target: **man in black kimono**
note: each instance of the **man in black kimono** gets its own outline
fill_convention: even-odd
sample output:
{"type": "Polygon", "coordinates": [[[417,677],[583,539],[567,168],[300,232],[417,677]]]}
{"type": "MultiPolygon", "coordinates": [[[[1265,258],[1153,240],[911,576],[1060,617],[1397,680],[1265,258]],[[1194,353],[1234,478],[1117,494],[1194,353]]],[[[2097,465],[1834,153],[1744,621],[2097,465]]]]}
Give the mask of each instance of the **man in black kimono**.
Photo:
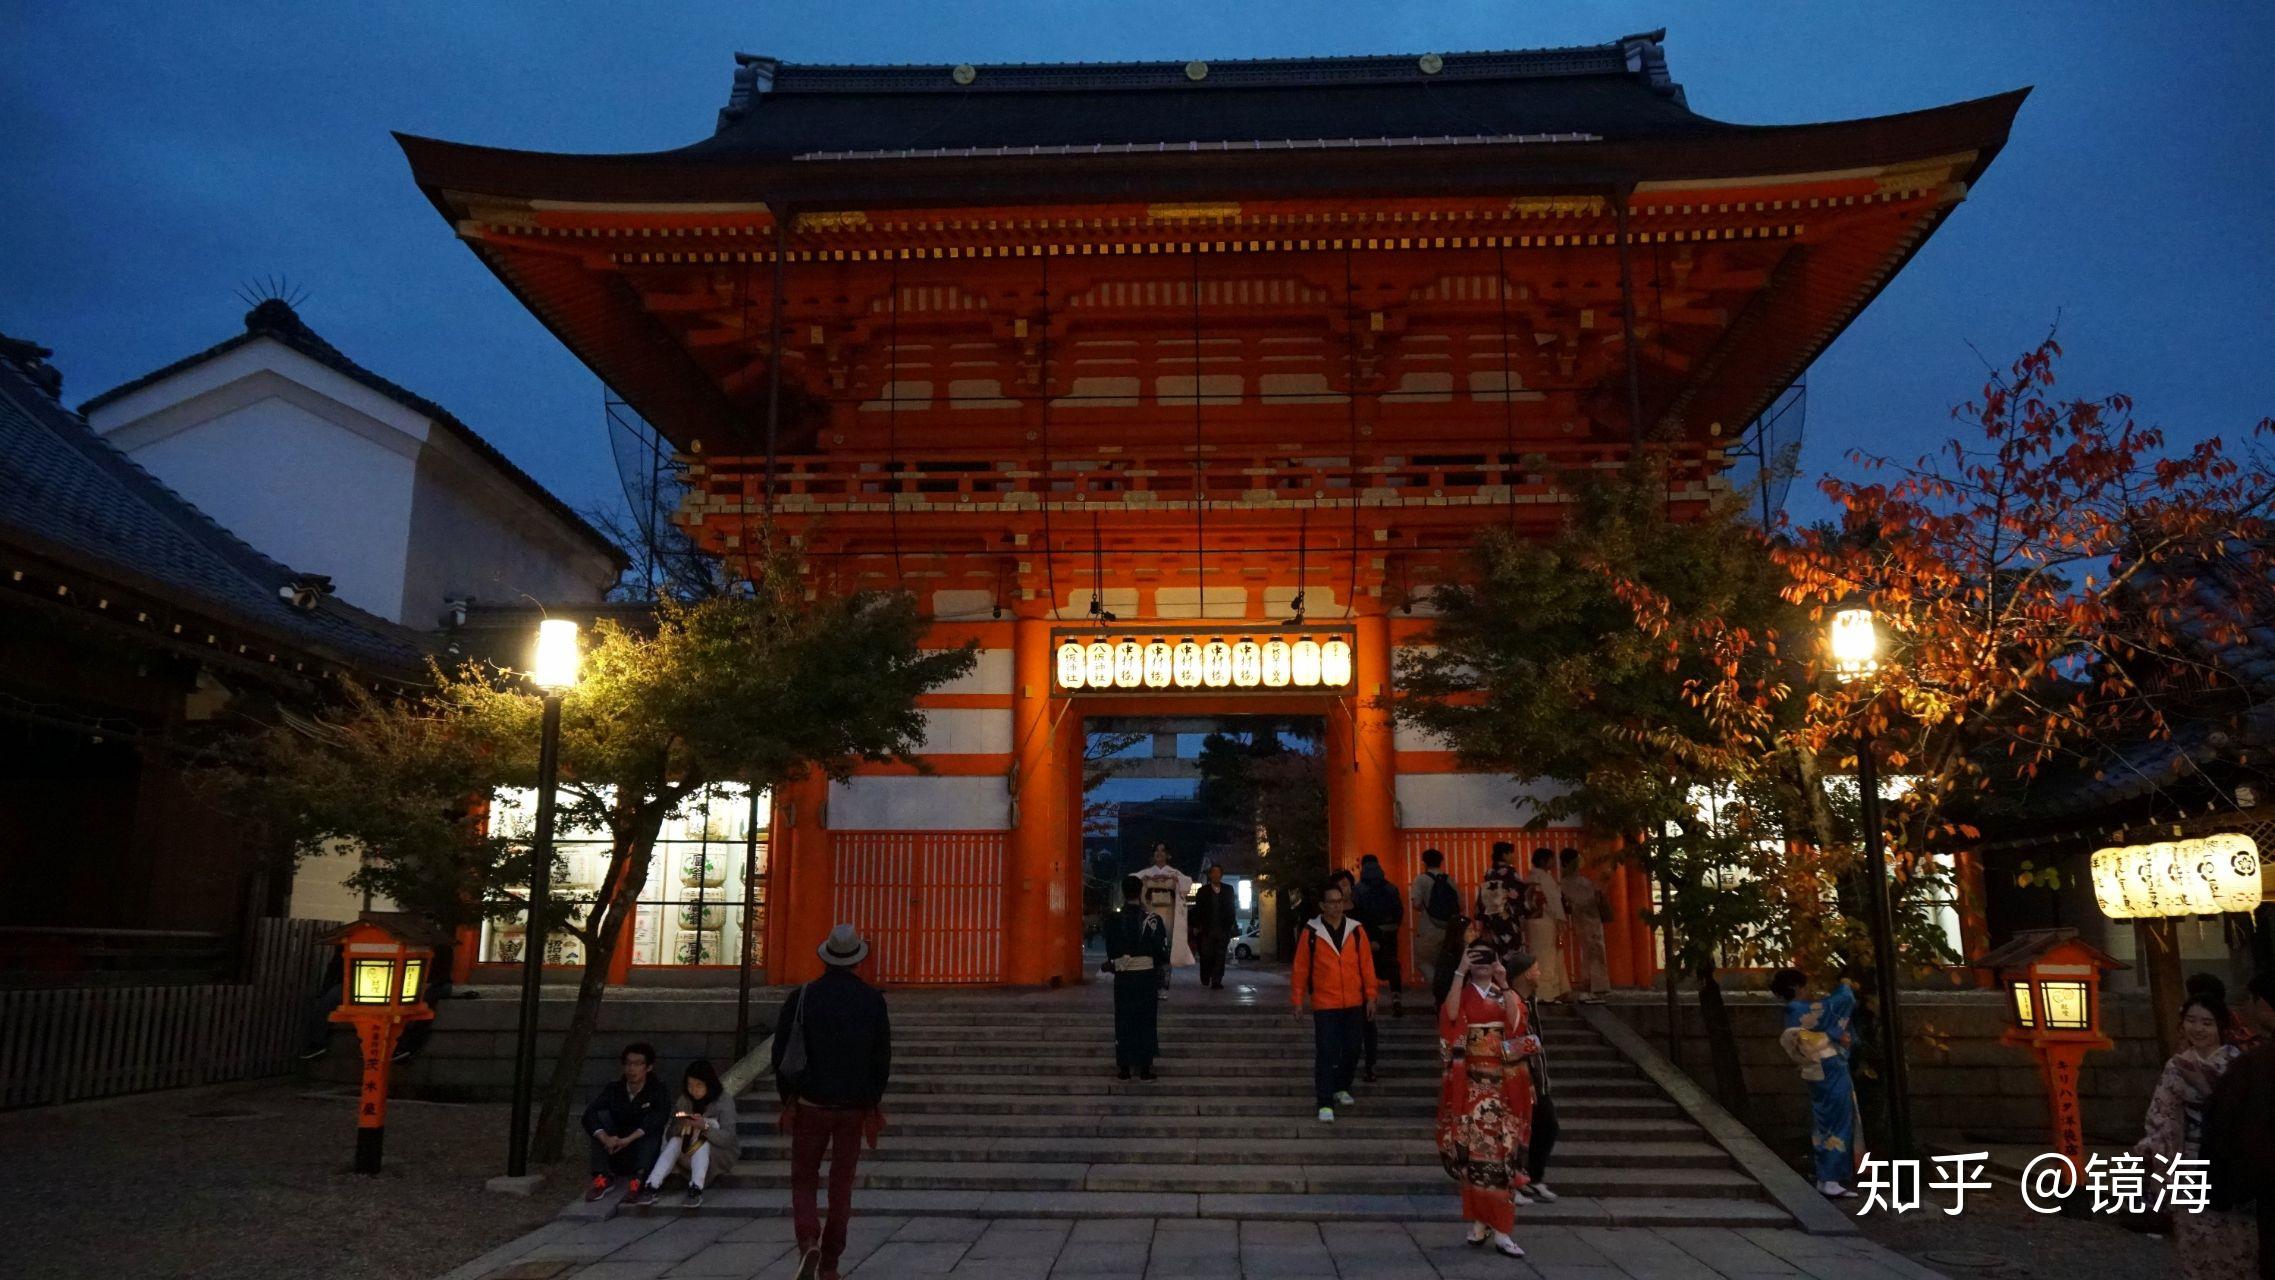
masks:
{"type": "Polygon", "coordinates": [[[1157,1025],[1160,973],[1169,962],[1172,941],[1162,917],[1148,910],[1143,901],[1144,883],[1137,875],[1128,875],[1122,881],[1123,904],[1105,923],[1107,959],[1101,970],[1114,974],[1115,1032],[1118,1079],[1129,1080],[1134,1067],[1143,1081],[1154,1081],[1153,1061],[1158,1051],[1157,1025]]]}
{"type": "Polygon", "coordinates": [[[1234,889],[1223,882],[1222,868],[1212,864],[1206,871],[1206,881],[1199,889],[1189,911],[1192,948],[1198,957],[1201,985],[1205,988],[1222,989],[1228,949],[1237,930],[1238,906],[1234,889]]]}

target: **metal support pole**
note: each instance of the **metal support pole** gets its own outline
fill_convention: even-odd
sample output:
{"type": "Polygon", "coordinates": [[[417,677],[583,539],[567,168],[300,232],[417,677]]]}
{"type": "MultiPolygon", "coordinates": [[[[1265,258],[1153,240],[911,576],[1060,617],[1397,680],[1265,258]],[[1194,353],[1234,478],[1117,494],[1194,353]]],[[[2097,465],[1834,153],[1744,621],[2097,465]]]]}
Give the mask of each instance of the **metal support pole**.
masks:
{"type": "Polygon", "coordinates": [[[1860,728],[1858,735],[1858,774],[1868,873],[1867,879],[1880,1025],[1882,1084],[1889,1126],[1888,1140],[1894,1157],[1903,1159],[1913,1151],[1907,1072],[1897,984],[1900,962],[1893,922],[1893,894],[1886,867],[1875,743],[1869,728],[1860,728]]]}
{"type": "Polygon", "coordinates": [[[756,858],[760,790],[754,781],[748,785],[749,810],[746,830],[742,912],[735,1039],[735,1059],[739,1062],[748,1054],[750,1046],[750,1001],[753,977],[751,949],[754,937],[756,858]]]}
{"type": "Polygon", "coordinates": [[[562,701],[559,694],[547,694],[543,700],[536,821],[524,938],[524,958],[515,1059],[507,1173],[515,1178],[527,1174],[532,1104],[535,1083],[541,976],[547,940],[542,925],[548,894],[554,834],[559,742],[562,701]]]}

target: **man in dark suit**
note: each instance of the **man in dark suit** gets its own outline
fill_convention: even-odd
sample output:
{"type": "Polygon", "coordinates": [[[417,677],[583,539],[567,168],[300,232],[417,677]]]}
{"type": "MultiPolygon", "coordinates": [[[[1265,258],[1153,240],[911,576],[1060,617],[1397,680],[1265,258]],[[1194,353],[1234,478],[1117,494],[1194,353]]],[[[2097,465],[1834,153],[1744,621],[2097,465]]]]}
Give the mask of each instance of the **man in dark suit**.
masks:
{"type": "Polygon", "coordinates": [[[1212,864],[1206,871],[1206,881],[1198,890],[1189,912],[1191,945],[1198,958],[1201,986],[1222,990],[1227,951],[1238,930],[1238,905],[1234,889],[1224,883],[1222,867],[1212,864]]]}

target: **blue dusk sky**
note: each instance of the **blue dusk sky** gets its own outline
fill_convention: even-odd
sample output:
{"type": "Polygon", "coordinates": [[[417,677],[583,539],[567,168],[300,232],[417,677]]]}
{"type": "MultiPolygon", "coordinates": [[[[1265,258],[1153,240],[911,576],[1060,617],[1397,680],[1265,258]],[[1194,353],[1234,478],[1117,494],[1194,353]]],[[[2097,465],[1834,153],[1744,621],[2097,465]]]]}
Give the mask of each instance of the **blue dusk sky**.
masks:
{"type": "Polygon", "coordinates": [[[2275,154],[2275,91],[2266,75],[2275,8],[2258,0],[2228,4],[1816,3],[1544,3],[1539,0],[1111,0],[778,0],[714,3],[154,3],[0,0],[0,174],[0,330],[54,346],[71,403],[238,332],[246,283],[279,274],[307,292],[303,317],[357,361],[447,406],[576,506],[618,504],[598,381],[504,291],[414,188],[390,130],[524,149],[603,152],[666,149],[707,137],[741,49],[797,61],[922,63],[1267,57],[1593,44],[1664,25],[1670,66],[1697,112],[1738,123],[1790,123],[1878,115],[2034,86],[2009,146],[1963,207],[1811,371],[1804,482],[1865,443],[1908,458],[1946,435],[1949,407],[1982,385],[1982,355],[2002,364],[2060,322],[2069,390],[2133,394],[2141,417],[2186,438],[2240,435],[2275,406],[2266,368],[2275,329],[2275,224],[2267,205],[2275,154]]]}

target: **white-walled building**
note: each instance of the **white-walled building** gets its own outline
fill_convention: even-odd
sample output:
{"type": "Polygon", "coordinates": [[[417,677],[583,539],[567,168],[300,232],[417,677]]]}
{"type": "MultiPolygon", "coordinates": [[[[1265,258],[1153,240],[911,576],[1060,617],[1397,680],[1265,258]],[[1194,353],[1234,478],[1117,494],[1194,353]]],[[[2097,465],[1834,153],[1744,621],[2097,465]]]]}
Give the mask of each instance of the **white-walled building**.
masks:
{"type": "Polygon", "coordinates": [[[599,600],[624,569],[624,557],[602,534],[445,409],[361,367],[309,328],[286,302],[271,298],[249,311],[243,334],[88,400],[80,410],[100,435],[225,527],[271,558],[332,579],[339,599],[418,630],[438,627],[451,599],[575,603],[599,600]]]}

